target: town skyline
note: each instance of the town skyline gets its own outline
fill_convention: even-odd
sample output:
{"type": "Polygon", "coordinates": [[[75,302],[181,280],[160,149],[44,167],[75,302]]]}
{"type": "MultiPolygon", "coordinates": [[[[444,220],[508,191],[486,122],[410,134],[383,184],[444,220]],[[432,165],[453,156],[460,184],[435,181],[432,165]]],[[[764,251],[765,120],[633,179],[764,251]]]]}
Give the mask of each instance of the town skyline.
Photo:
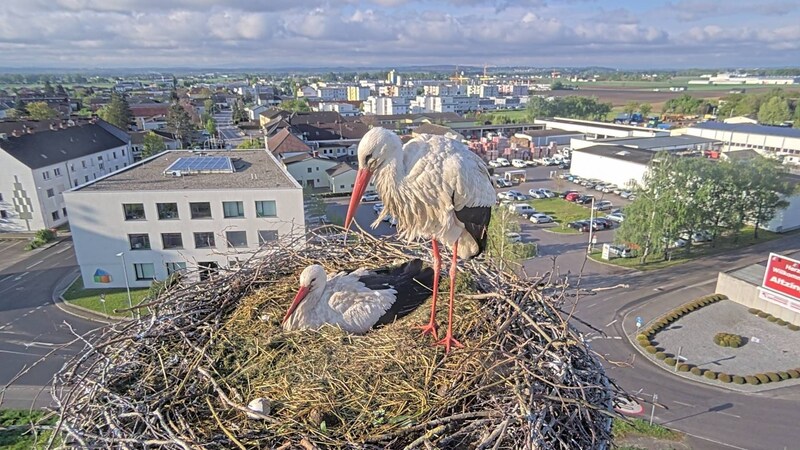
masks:
{"type": "Polygon", "coordinates": [[[423,3],[417,0],[383,0],[334,2],[315,0],[264,2],[245,2],[238,0],[186,2],[67,0],[52,2],[11,0],[0,13],[0,69],[53,69],[166,67],[191,69],[229,67],[270,69],[293,68],[364,68],[444,65],[566,67],[598,66],[625,69],[678,69],[704,67],[784,67],[800,59],[800,29],[794,25],[800,20],[800,4],[770,0],[750,9],[743,2],[679,1],[644,5],[619,2],[516,0],[453,0],[423,3]]]}

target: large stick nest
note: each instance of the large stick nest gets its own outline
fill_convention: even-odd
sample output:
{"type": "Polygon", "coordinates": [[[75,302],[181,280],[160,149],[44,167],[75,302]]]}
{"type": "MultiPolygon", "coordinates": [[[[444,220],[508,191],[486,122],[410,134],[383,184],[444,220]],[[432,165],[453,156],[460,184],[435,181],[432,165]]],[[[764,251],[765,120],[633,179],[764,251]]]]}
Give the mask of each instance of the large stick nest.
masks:
{"type": "MultiPolygon", "coordinates": [[[[284,448],[592,449],[609,447],[613,389],[601,365],[557,310],[561,298],[542,297],[539,280],[520,277],[486,259],[461,264],[454,320],[455,335],[466,346],[447,355],[412,327],[425,322],[430,303],[407,318],[363,336],[353,336],[329,326],[317,331],[284,332],[279,323],[296,289],[299,273],[307,264],[322,263],[327,270],[388,265],[416,256],[431,261],[423,246],[353,234],[347,245],[317,236],[306,246],[284,241],[280,249],[252,259],[242,269],[198,283],[178,282],[147,306],[143,319],[121,323],[102,333],[87,338],[84,354],[67,364],[55,380],[55,395],[61,418],[59,426],[67,443],[85,448],[181,448],[185,449],[284,448]],[[267,407],[261,414],[246,407],[255,398],[263,398],[267,407]]],[[[446,326],[446,300],[437,314],[441,324],[446,326]]]]}

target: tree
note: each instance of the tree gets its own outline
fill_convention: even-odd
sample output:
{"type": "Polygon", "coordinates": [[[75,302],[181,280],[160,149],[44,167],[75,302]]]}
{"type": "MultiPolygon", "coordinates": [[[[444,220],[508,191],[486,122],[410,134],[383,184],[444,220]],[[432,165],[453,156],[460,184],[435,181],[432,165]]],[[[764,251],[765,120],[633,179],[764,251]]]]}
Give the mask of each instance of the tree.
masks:
{"type": "Polygon", "coordinates": [[[754,225],[754,238],[758,239],[758,232],[761,226],[774,218],[777,211],[788,206],[788,202],[783,199],[792,194],[794,189],[787,180],[785,167],[777,160],[763,157],[758,157],[746,164],[744,169],[746,173],[745,178],[750,181],[751,189],[744,192],[743,199],[747,207],[749,221],[754,225]]]}
{"type": "Polygon", "coordinates": [[[192,125],[191,118],[182,105],[176,102],[174,102],[169,108],[166,120],[168,130],[175,134],[182,143],[187,143],[193,129],[192,125]]]}
{"type": "Polygon", "coordinates": [[[288,100],[282,102],[278,107],[287,111],[306,112],[310,111],[310,107],[307,99],[303,98],[296,99],[288,100]]]}
{"type": "Polygon", "coordinates": [[[795,106],[794,117],[793,127],[795,128],[799,128],[800,130],[800,101],[797,101],[795,106]]]}
{"type": "Polygon", "coordinates": [[[26,105],[29,117],[34,120],[44,120],[57,118],[59,117],[59,113],[48,105],[47,103],[42,101],[43,102],[31,102],[26,105]]]}
{"type": "Polygon", "coordinates": [[[158,135],[152,131],[150,131],[144,135],[143,140],[143,144],[142,157],[145,158],[155,155],[162,152],[166,150],[166,146],[162,138],[158,135]]]}
{"type": "Polygon", "coordinates": [[[639,108],[639,104],[638,103],[634,101],[629,101],[623,108],[623,112],[628,116],[626,117],[631,118],[635,112],[637,112],[639,108]]]}
{"type": "Polygon", "coordinates": [[[214,119],[212,118],[208,118],[205,123],[205,130],[212,136],[216,135],[217,131],[217,125],[214,119]]]}
{"type": "Polygon", "coordinates": [[[787,100],[776,96],[771,98],[766,102],[762,104],[758,111],[758,121],[767,124],[781,124],[791,118],[791,114],[789,110],[789,106],[787,100]]]}
{"type": "Polygon", "coordinates": [[[23,117],[28,115],[28,111],[26,106],[24,102],[20,99],[18,99],[15,103],[14,108],[15,113],[16,111],[16,117],[23,117]]]}
{"type": "Polygon", "coordinates": [[[49,80],[46,80],[44,84],[44,95],[49,97],[55,95],[55,90],[49,80]]]}
{"type": "Polygon", "coordinates": [[[639,105],[639,110],[641,113],[644,119],[648,119],[647,118],[652,111],[652,105],[649,103],[643,103],[639,105]]]}
{"type": "Polygon", "coordinates": [[[215,108],[215,104],[213,100],[209,98],[204,101],[204,107],[205,113],[210,115],[213,114],[215,108]]]}
{"type": "Polygon", "coordinates": [[[127,130],[132,117],[131,111],[127,102],[123,96],[115,92],[111,96],[111,100],[109,104],[105,105],[98,113],[99,117],[109,123],[123,130],[127,130]]]}
{"type": "Polygon", "coordinates": [[[264,148],[265,146],[263,139],[259,138],[252,139],[252,138],[242,142],[242,143],[237,146],[237,149],[257,149],[264,148]]]}
{"type": "Polygon", "coordinates": [[[555,81],[556,82],[551,83],[550,89],[553,90],[561,90],[565,89],[563,82],[559,80],[555,81]]]}

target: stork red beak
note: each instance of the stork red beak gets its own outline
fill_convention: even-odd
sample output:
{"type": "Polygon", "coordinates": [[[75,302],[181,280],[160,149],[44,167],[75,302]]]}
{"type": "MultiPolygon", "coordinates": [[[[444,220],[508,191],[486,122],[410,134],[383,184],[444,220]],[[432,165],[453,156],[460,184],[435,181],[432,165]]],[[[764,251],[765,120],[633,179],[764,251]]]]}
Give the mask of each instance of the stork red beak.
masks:
{"type": "Polygon", "coordinates": [[[307,295],[311,289],[309,287],[301,286],[299,289],[290,306],[281,322],[282,326],[294,312],[302,301],[307,295]]]}
{"type": "Polygon", "coordinates": [[[372,173],[369,169],[359,169],[357,173],[356,179],[344,225],[346,230],[349,230],[349,227],[357,209],[361,202],[361,199],[369,183],[372,173]]]}

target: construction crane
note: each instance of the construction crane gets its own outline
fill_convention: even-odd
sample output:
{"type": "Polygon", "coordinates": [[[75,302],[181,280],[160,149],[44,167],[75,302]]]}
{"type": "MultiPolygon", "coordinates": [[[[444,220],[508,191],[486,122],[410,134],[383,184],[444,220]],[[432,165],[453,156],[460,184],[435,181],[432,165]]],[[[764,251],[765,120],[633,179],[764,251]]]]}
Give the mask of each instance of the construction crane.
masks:
{"type": "Polygon", "coordinates": [[[462,84],[467,81],[470,79],[468,78],[463,76],[463,72],[459,73],[458,66],[456,66],[454,76],[450,77],[450,81],[460,84],[462,84]]]}
{"type": "Polygon", "coordinates": [[[487,70],[489,66],[486,63],[483,67],[483,75],[480,77],[480,81],[483,82],[488,81],[493,79],[495,77],[488,76],[487,71],[487,70]]]}

